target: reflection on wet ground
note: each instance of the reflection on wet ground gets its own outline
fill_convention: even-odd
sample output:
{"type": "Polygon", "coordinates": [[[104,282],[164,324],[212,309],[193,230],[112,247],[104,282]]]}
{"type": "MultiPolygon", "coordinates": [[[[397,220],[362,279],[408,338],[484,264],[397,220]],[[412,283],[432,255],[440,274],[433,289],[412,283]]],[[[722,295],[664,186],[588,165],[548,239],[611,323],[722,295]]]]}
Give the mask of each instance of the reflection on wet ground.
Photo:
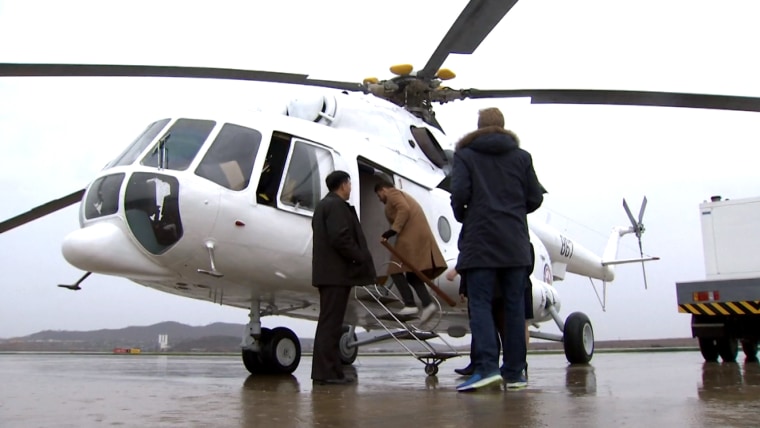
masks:
{"type": "Polygon", "coordinates": [[[309,378],[311,360],[305,356],[294,375],[283,377],[249,377],[238,357],[202,357],[131,355],[52,355],[0,354],[0,426],[77,427],[99,425],[121,426],[244,427],[375,427],[392,428],[408,426],[453,427],[521,426],[530,427],[557,426],[567,427],[606,426],[759,426],[760,419],[760,367],[759,363],[704,364],[698,352],[597,354],[591,365],[568,367],[563,355],[530,355],[530,385],[527,390],[506,392],[501,389],[458,394],[454,387],[463,380],[452,369],[466,364],[466,358],[455,359],[442,365],[437,377],[426,377],[421,363],[409,357],[359,357],[353,368],[359,381],[349,386],[313,386],[309,378]]]}

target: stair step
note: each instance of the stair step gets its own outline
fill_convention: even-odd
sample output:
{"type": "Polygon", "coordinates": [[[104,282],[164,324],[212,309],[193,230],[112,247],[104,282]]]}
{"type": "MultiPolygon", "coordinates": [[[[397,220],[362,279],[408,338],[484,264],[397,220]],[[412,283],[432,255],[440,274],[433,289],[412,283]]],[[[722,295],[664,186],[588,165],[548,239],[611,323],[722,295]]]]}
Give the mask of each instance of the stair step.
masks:
{"type": "Polygon", "coordinates": [[[374,296],[384,305],[396,303],[402,303],[394,297],[390,296],[379,296],[375,294],[369,295],[371,294],[365,294],[359,297],[360,300],[369,302],[373,302],[377,301],[372,297],[374,296]]]}
{"type": "Polygon", "coordinates": [[[417,331],[413,331],[414,335],[412,335],[412,332],[404,331],[400,331],[398,332],[394,332],[394,336],[399,339],[404,340],[408,339],[412,340],[416,340],[415,337],[420,340],[424,341],[432,339],[438,337],[438,334],[433,332],[417,331]]]}
{"type": "MultiPolygon", "coordinates": [[[[416,315],[400,315],[396,314],[395,316],[399,321],[404,322],[410,321],[418,318],[418,316],[416,315]]],[[[379,320],[390,321],[395,321],[392,315],[386,312],[384,313],[376,316],[379,320]]]]}

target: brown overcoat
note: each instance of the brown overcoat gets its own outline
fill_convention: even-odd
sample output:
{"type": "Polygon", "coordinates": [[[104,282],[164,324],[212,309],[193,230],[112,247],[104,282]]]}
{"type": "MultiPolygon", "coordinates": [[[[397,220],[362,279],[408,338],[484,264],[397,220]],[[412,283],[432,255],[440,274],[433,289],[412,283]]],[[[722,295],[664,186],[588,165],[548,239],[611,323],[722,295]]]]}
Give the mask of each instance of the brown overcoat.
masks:
{"type": "MultiPolygon", "coordinates": [[[[387,197],[385,205],[385,215],[393,230],[398,233],[394,247],[402,257],[427,276],[432,279],[436,277],[446,270],[447,266],[444,258],[437,244],[424,213],[417,201],[404,192],[394,188],[389,188],[386,193],[387,197]]],[[[405,272],[412,272],[412,268],[403,265],[399,268],[400,261],[393,255],[388,270],[388,275],[405,272]]]]}

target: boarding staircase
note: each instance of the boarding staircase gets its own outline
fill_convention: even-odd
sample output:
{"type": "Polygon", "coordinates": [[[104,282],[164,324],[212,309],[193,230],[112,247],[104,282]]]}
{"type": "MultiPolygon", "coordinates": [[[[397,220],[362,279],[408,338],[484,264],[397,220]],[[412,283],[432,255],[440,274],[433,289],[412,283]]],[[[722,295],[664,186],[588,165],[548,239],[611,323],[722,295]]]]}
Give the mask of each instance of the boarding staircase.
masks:
{"type": "MultiPolygon", "coordinates": [[[[394,289],[392,278],[380,278],[381,284],[354,287],[354,298],[374,320],[376,325],[385,330],[385,334],[354,342],[350,346],[358,346],[390,340],[394,340],[398,343],[412,356],[425,365],[425,372],[429,377],[437,374],[439,365],[449,358],[460,355],[453,346],[435,331],[441,320],[443,313],[441,304],[435,293],[431,293],[431,297],[439,309],[426,323],[421,323],[417,315],[399,315],[396,311],[404,306],[401,299],[394,289]],[[439,350],[428,341],[432,339],[439,339],[446,348],[445,352],[439,350]],[[424,351],[415,351],[404,342],[416,341],[424,351]]],[[[431,288],[438,293],[441,297],[445,297],[426,276],[412,266],[413,271],[431,288]]],[[[403,260],[388,243],[384,243],[387,249],[403,260]]]]}

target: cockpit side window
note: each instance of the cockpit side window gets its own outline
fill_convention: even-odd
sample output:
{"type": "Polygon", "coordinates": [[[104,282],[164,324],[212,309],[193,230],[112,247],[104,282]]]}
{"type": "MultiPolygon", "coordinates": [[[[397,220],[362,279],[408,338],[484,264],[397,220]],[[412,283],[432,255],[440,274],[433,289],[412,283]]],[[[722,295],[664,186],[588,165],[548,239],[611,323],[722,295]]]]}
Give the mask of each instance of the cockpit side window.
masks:
{"type": "Polygon", "coordinates": [[[210,120],[178,119],[171,127],[158,141],[153,150],[141,161],[141,165],[157,167],[161,169],[186,170],[215,126],[215,122],[210,120]]]}
{"type": "Polygon", "coordinates": [[[291,206],[297,209],[304,209],[312,211],[323,195],[328,192],[323,181],[327,174],[334,170],[332,156],[328,150],[300,141],[295,141],[284,182],[280,194],[280,203],[286,206],[291,206]]]}
{"type": "Polygon", "coordinates": [[[196,170],[196,174],[231,190],[242,190],[246,188],[250,181],[254,161],[261,142],[262,136],[260,132],[256,130],[232,124],[225,124],[222,128],[196,170]]]}
{"type": "Polygon", "coordinates": [[[166,118],[152,123],[128,146],[126,150],[107,166],[107,168],[115,166],[127,165],[132,164],[143,151],[155,138],[164,127],[169,123],[170,119],[166,118]]]}

